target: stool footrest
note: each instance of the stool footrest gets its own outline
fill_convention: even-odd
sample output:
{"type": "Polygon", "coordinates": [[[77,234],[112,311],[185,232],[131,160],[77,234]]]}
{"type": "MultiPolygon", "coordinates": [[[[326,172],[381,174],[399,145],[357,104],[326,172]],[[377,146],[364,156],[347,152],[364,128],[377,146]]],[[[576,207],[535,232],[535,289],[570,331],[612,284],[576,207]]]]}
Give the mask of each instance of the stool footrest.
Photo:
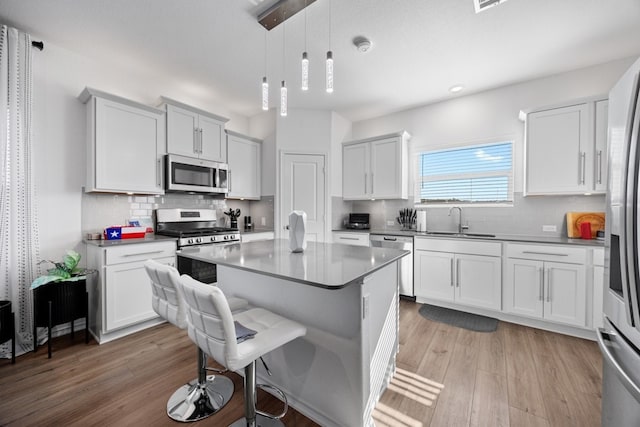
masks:
{"type": "Polygon", "coordinates": [[[288,402],[286,396],[283,391],[276,387],[271,385],[263,384],[257,384],[256,386],[266,391],[271,390],[275,392],[280,395],[284,404],[284,408],[282,414],[274,415],[270,414],[257,410],[256,411],[257,414],[273,419],[278,420],[285,416],[288,410],[288,402]]]}

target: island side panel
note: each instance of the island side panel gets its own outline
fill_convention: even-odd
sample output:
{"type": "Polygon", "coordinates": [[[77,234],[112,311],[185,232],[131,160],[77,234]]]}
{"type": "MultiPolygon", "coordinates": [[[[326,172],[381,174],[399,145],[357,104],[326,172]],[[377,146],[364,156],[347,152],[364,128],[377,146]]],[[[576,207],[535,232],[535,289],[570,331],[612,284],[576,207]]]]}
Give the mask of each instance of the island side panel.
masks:
{"type": "MultiPolygon", "coordinates": [[[[258,369],[258,375],[262,381],[276,385],[284,390],[295,408],[322,425],[331,426],[362,425],[366,410],[371,398],[371,362],[390,307],[397,305],[397,267],[395,262],[365,278],[367,284],[359,283],[352,284],[340,289],[326,289],[224,266],[218,264],[218,284],[227,294],[245,298],[253,305],[266,308],[303,324],[307,327],[307,335],[271,352],[266,358],[274,376],[267,377],[258,369]],[[369,316],[363,319],[363,293],[366,289],[369,296],[369,316]]],[[[397,336],[391,340],[397,348],[397,336]]],[[[388,357],[389,363],[395,362],[395,357],[388,357]]],[[[395,365],[391,368],[386,366],[385,373],[394,369],[395,365]]],[[[379,394],[379,386],[375,393],[376,401],[379,394]]],[[[397,314],[392,318],[397,322],[397,314]]],[[[393,330],[397,332],[397,324],[393,330]]]]}

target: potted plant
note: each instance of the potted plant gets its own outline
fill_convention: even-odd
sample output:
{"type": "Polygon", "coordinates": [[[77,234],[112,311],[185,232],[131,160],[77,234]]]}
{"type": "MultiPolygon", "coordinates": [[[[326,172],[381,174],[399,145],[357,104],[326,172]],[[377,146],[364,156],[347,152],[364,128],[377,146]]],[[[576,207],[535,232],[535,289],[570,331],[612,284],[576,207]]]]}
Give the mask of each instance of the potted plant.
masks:
{"type": "Polygon", "coordinates": [[[37,278],[32,282],[34,323],[33,327],[34,343],[34,351],[37,351],[37,327],[48,327],[48,357],[51,358],[51,328],[55,325],[71,322],[71,337],[73,341],[74,327],[74,321],[79,318],[85,317],[85,342],[88,342],[88,297],[86,289],[86,276],[94,270],[78,267],[81,256],[75,251],[69,249],[61,262],[44,260],[40,262],[49,262],[55,266],[47,270],[47,274],[37,278]]]}
{"type": "Polygon", "coordinates": [[[58,262],[45,260],[40,261],[40,263],[47,262],[54,264],[55,267],[47,270],[47,275],[44,275],[37,278],[32,282],[31,289],[34,289],[42,285],[52,282],[60,282],[64,281],[69,282],[85,280],[87,274],[91,272],[87,269],[78,267],[81,255],[75,251],[69,249],[63,258],[62,262],[58,262]]]}

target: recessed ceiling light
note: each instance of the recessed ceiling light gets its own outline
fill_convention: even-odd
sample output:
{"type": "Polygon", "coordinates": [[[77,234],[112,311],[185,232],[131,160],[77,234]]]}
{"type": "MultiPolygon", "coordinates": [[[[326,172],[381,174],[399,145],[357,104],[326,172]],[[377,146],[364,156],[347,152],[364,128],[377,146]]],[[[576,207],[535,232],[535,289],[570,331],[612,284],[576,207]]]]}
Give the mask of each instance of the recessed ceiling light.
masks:
{"type": "Polygon", "coordinates": [[[452,93],[456,93],[462,91],[464,88],[464,86],[460,85],[455,85],[451,87],[450,86],[449,91],[452,93]]]}

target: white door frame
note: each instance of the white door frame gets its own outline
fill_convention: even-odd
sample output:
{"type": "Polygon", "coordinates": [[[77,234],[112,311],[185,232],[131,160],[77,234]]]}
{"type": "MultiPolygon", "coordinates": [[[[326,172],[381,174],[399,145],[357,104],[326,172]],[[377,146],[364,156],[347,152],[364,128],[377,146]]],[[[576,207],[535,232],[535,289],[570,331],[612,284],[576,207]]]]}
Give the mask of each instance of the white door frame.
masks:
{"type": "Polygon", "coordinates": [[[282,238],[283,231],[283,225],[281,219],[282,186],[282,167],[285,155],[319,155],[324,157],[324,179],[325,183],[324,206],[324,242],[329,241],[330,237],[330,219],[328,213],[330,207],[329,202],[329,196],[330,191],[329,182],[329,157],[328,152],[324,151],[304,150],[296,150],[280,149],[279,154],[276,178],[276,188],[278,189],[276,193],[274,206],[275,212],[274,224],[275,232],[275,238],[282,238]]]}

